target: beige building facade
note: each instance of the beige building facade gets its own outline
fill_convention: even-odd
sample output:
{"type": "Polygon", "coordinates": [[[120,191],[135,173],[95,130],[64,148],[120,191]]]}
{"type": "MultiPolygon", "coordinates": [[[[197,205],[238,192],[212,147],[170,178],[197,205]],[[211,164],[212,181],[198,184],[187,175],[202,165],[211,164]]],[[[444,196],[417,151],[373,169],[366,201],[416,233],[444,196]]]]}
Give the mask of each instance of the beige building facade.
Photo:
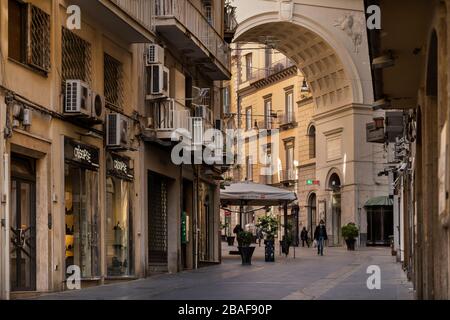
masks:
{"type": "MultiPolygon", "coordinates": [[[[367,143],[365,136],[367,122],[371,121],[375,115],[372,109],[373,97],[365,20],[363,1],[344,1],[328,2],[294,1],[272,2],[258,1],[251,11],[245,9],[251,4],[238,0],[238,27],[234,41],[237,45],[258,43],[277,50],[288,58],[298,70],[299,78],[292,80],[297,88],[302,88],[301,77],[305,77],[310,93],[306,99],[302,99],[298,90],[295,99],[295,111],[296,127],[281,132],[280,154],[281,170],[286,167],[283,145],[286,135],[292,134],[295,138],[294,149],[296,164],[295,169],[296,175],[291,188],[297,192],[299,212],[298,227],[306,226],[311,232],[320,219],[325,219],[329,236],[329,245],[342,245],[341,227],[350,222],[356,223],[360,230],[359,245],[365,245],[367,238],[367,214],[365,206],[368,200],[378,196],[389,197],[389,182],[387,177],[378,175],[384,169],[387,162],[382,146],[367,143]],[[354,22],[349,29],[347,23],[350,19],[354,22]],[[315,148],[311,147],[313,140],[315,148]]],[[[238,115],[245,117],[245,108],[255,103],[249,99],[262,101],[264,96],[268,99],[271,89],[282,98],[288,81],[277,79],[276,84],[268,82],[267,87],[261,86],[239,91],[236,100],[238,115]]],[[[238,73],[236,77],[246,79],[246,67],[266,69],[269,65],[261,52],[259,60],[250,66],[244,50],[239,50],[237,54],[243,51],[239,63],[242,67],[244,77],[238,73]]],[[[274,102],[273,108],[285,109],[284,97],[281,101],[274,102]]],[[[263,102],[259,102],[259,110],[264,111],[263,102]]],[[[240,180],[246,179],[241,173],[240,180]]],[[[243,119],[239,124],[244,127],[243,119]]]]}
{"type": "Polygon", "coordinates": [[[0,239],[0,297],[6,299],[44,292],[68,290],[67,279],[81,278],[81,287],[148,276],[155,272],[174,272],[197,267],[204,263],[220,263],[218,182],[213,178],[224,170],[222,166],[189,165],[179,166],[172,163],[171,150],[179,141],[171,141],[170,134],[182,122],[191,130],[195,121],[201,128],[214,125],[221,117],[222,88],[221,81],[230,77],[228,44],[224,40],[224,1],[135,1],[133,5],[126,1],[61,1],[43,0],[29,1],[1,0],[0,5],[0,43],[1,166],[2,193],[0,239]],[[189,24],[192,18],[199,22],[194,26],[189,24]],[[189,30],[192,36],[187,38],[183,30],[189,30]],[[208,94],[200,97],[199,88],[208,94]]]}

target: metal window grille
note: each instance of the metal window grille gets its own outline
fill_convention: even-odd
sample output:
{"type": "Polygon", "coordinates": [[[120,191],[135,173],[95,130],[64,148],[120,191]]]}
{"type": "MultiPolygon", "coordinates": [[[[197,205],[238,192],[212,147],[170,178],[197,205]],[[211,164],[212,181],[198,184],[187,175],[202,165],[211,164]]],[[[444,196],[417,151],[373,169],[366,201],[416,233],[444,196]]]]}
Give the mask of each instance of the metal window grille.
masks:
{"type": "Polygon", "coordinates": [[[30,44],[28,56],[28,63],[45,71],[50,71],[50,16],[42,10],[36,7],[31,5],[29,11],[30,9],[29,20],[29,34],[30,44]]]}
{"type": "Polygon", "coordinates": [[[123,95],[123,70],[122,63],[105,53],[104,58],[104,90],[105,98],[108,103],[121,108],[123,105],[124,96],[123,95]]]}
{"type": "Polygon", "coordinates": [[[63,27],[62,32],[62,77],[64,81],[69,79],[82,80],[91,85],[91,70],[92,68],[91,47],[90,43],[84,40],[69,30],[63,27]]]}

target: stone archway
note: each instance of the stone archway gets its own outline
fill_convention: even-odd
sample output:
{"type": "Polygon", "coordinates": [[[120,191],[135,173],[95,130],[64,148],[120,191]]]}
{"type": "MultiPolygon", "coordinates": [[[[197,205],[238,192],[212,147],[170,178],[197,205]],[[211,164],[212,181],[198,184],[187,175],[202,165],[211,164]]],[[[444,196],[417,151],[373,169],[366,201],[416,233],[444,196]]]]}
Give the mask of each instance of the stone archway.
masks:
{"type": "MultiPolygon", "coordinates": [[[[240,13],[240,19],[234,42],[251,42],[262,43],[267,42],[295,62],[305,76],[312,93],[317,108],[326,107],[337,107],[354,103],[359,104],[372,103],[373,98],[369,60],[364,17],[363,4],[350,6],[344,1],[338,1],[337,7],[330,7],[329,2],[318,0],[313,4],[309,1],[273,1],[257,0],[258,4],[254,5],[254,0],[251,12],[240,13]],[[320,1],[328,4],[321,6],[320,1]]],[[[246,0],[236,0],[237,4],[246,0]]]]}
{"type": "MultiPolygon", "coordinates": [[[[375,184],[380,160],[370,156],[376,153],[376,146],[366,142],[365,124],[373,121],[373,92],[367,34],[365,28],[364,1],[329,0],[235,0],[238,10],[238,26],[234,41],[240,43],[263,43],[275,48],[293,61],[306,78],[314,100],[313,121],[316,130],[315,175],[320,184],[317,194],[317,203],[324,203],[329,214],[330,204],[330,195],[327,184],[330,172],[334,167],[339,173],[341,184],[347,186],[340,193],[343,208],[342,221],[357,221],[358,209],[362,207],[366,199],[376,194],[388,193],[388,182],[375,184]]],[[[334,231],[340,234],[340,229],[336,227],[334,231]]]]}

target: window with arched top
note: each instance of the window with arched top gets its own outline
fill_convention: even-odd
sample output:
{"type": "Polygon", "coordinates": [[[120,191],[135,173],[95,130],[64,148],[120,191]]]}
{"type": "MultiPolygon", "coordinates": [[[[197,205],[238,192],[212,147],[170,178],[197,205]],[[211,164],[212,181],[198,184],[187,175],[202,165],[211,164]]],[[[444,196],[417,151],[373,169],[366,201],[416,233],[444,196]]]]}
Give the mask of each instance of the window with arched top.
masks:
{"type": "Polygon", "coordinates": [[[311,125],[308,130],[309,149],[309,158],[312,159],[316,157],[316,130],[314,125],[311,125]]]}

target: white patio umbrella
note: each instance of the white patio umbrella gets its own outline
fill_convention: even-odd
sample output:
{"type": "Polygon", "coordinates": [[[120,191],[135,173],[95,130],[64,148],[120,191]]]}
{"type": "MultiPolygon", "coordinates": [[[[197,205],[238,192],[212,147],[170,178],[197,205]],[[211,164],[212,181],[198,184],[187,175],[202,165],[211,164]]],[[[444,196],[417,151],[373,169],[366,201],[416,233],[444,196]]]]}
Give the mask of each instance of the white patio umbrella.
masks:
{"type": "MultiPolygon", "coordinates": [[[[287,204],[298,199],[294,192],[283,189],[261,184],[257,184],[252,182],[238,182],[230,185],[220,192],[220,197],[221,205],[224,206],[231,205],[240,206],[239,222],[242,224],[242,220],[243,206],[272,206],[283,205],[284,209],[284,218],[287,222],[287,204]]],[[[285,229],[285,236],[286,234],[286,227],[285,229]]]]}
{"type": "Polygon", "coordinates": [[[294,192],[283,189],[261,184],[250,182],[238,182],[230,185],[220,192],[221,205],[234,205],[241,206],[245,205],[252,206],[272,206],[285,204],[297,200],[297,196],[294,192]]]}

